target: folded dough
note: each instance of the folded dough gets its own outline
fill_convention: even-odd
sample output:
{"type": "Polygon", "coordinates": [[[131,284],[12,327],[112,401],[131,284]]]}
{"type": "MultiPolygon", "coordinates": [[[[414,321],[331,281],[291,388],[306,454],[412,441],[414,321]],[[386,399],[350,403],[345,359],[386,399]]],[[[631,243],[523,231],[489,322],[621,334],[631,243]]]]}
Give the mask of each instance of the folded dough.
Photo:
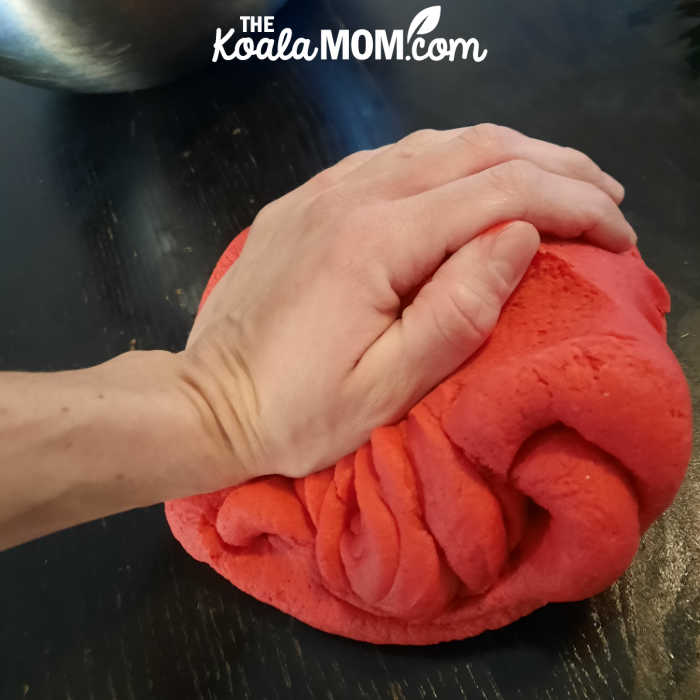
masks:
{"type": "MultiPolygon", "coordinates": [[[[166,503],[166,514],[174,535],[192,556],[211,565],[240,589],[322,630],[373,643],[426,644],[472,636],[507,624],[549,602],[580,600],[603,590],[624,572],[635,554],[641,534],[671,502],[683,478],[691,450],[691,407],[685,378],[665,339],[669,295],[635,250],[618,255],[578,242],[545,242],[503,313],[496,329],[485,347],[412,409],[398,425],[376,428],[369,442],[332,467],[304,479],[265,478],[234,488],[166,503]]],[[[235,238],[217,265],[202,301],[241,252],[246,234],[235,238]]]]}

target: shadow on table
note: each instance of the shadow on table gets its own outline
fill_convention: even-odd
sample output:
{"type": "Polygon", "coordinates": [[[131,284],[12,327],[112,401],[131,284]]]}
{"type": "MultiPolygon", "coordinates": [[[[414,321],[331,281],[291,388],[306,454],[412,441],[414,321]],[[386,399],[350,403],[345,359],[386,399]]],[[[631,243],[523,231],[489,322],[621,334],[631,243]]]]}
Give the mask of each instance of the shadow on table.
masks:
{"type": "MultiPolygon", "coordinates": [[[[104,95],[57,94],[46,110],[42,148],[51,176],[56,213],[51,218],[60,247],[46,263],[80,271],[80,293],[93,327],[101,328],[100,345],[91,350],[97,361],[130,347],[181,349],[214,262],[234,235],[250,224],[261,207],[299,185],[349,152],[386,143],[400,135],[399,120],[362,65],[354,62],[296,62],[217,64],[170,85],[134,94],[104,95]]],[[[295,35],[311,35],[334,21],[321,6],[293,3],[279,18],[278,26],[293,25],[295,35]]]]}

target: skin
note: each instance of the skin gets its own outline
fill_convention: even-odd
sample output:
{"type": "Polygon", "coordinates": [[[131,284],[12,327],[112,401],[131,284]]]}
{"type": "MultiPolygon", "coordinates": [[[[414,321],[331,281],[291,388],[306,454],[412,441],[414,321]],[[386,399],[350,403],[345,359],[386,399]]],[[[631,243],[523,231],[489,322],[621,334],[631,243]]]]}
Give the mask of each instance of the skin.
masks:
{"type": "Polygon", "coordinates": [[[448,131],[420,131],[381,149],[355,153],[263,209],[256,218],[240,260],[222,279],[196,320],[184,352],[132,352],[90,369],[49,374],[0,373],[0,547],[4,548],[80,522],[177,497],[215,490],[272,472],[298,478],[328,465],[364,443],[373,428],[393,421],[475,352],[489,335],[504,304],[526,270],[539,245],[539,230],[564,238],[581,237],[617,253],[634,245],[637,238],[618,207],[625,193],[621,185],[580,152],[530,138],[507,128],[487,124],[448,131]]]}

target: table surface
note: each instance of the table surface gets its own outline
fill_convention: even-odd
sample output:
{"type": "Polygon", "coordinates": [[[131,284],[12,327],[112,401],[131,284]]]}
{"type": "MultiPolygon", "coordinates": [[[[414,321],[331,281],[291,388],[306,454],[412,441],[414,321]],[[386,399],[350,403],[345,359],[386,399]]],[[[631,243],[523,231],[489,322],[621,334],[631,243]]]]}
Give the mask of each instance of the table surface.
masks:
{"type": "MultiPolygon", "coordinates": [[[[131,347],[182,349],[208,274],[230,237],[250,222],[258,209],[350,151],[384,143],[421,126],[443,128],[484,121],[505,123],[532,135],[581,148],[627,185],[623,210],[640,235],[640,250],[672,292],[669,340],[685,370],[697,402],[700,395],[700,131],[700,36],[681,36],[699,22],[692,5],[654,0],[546,0],[524,3],[498,1],[443,3],[442,35],[477,36],[490,53],[485,63],[312,63],[222,64],[150,92],[113,96],[70,96],[0,81],[0,370],[57,370],[95,364],[131,347]]],[[[161,506],[130,512],[50,536],[0,554],[0,697],[81,699],[212,698],[682,698],[699,697],[700,463],[696,457],[674,506],[646,535],[633,566],[613,588],[587,602],[548,607],[507,628],[471,640],[423,648],[375,647],[325,635],[240,593],[211,570],[189,558],[169,534],[161,506]]],[[[423,1],[295,0],[277,18],[300,34],[315,37],[320,27],[406,27],[423,1]]]]}

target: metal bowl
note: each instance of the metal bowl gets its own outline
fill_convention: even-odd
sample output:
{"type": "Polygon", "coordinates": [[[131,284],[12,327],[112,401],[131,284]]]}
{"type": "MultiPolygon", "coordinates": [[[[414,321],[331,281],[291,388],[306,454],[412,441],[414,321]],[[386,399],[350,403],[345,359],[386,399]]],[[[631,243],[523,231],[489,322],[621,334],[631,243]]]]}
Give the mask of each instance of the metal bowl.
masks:
{"type": "Polygon", "coordinates": [[[114,92],[146,88],[172,79],[187,69],[210,60],[216,28],[239,27],[239,16],[273,14],[286,0],[0,0],[0,75],[43,86],[64,88],[81,92],[114,92]]]}

